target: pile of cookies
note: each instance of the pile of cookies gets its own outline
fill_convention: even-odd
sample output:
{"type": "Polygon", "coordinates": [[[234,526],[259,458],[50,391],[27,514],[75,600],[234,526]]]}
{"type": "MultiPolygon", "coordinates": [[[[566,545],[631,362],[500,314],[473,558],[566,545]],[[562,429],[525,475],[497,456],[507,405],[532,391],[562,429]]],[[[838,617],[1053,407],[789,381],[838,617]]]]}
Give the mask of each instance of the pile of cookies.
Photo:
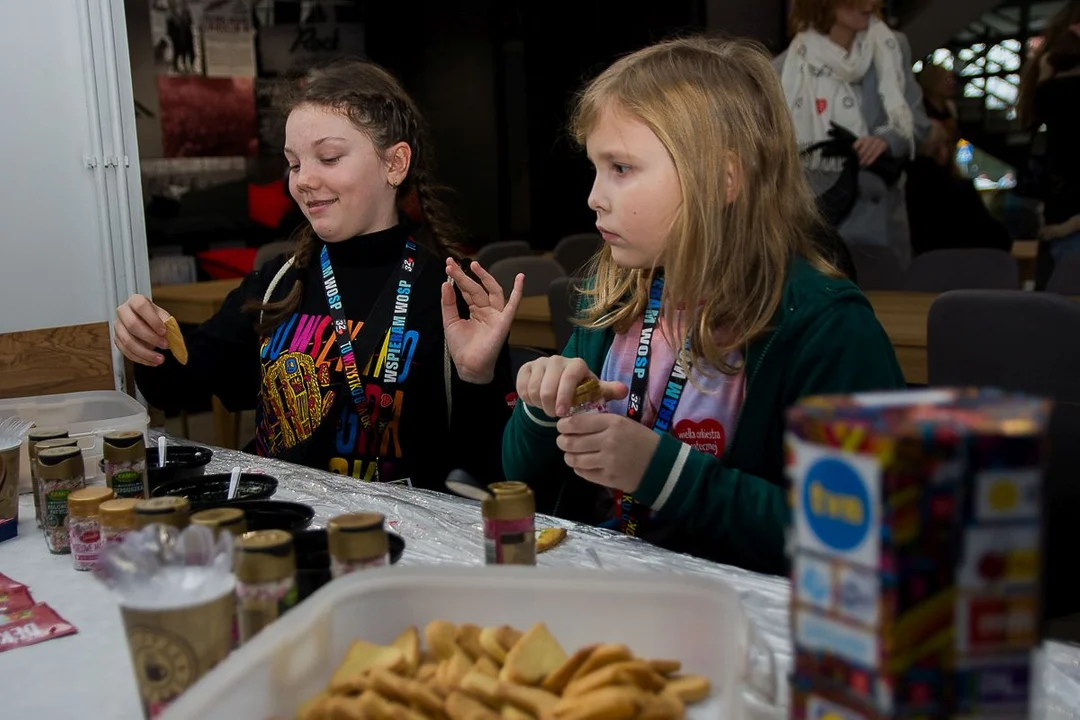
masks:
{"type": "Polygon", "coordinates": [[[354,642],[325,691],[305,704],[298,713],[299,720],[682,720],[687,705],[705,699],[711,692],[709,681],[700,675],[679,675],[680,661],[637,659],[624,644],[588,645],[568,655],[542,623],[523,633],[508,626],[482,628],[471,624],[457,625],[439,619],[428,624],[423,633],[427,649],[422,651],[418,629],[412,626],[386,647],[361,641],[354,642]]]}

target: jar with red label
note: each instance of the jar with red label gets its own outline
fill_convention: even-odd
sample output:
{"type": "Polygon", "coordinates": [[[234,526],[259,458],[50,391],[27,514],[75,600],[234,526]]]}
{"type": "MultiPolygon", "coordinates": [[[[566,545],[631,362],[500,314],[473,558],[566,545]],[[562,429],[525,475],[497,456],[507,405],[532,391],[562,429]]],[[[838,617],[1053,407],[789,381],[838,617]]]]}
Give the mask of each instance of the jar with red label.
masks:
{"type": "Polygon", "coordinates": [[[122,542],[126,535],[136,529],[135,507],[140,501],[135,498],[108,499],[99,506],[99,518],[102,534],[102,541],[104,546],[122,542]]]}
{"type": "Polygon", "coordinates": [[[489,495],[481,503],[485,541],[486,564],[536,565],[535,534],[535,497],[530,488],[522,482],[501,482],[488,485],[489,495]]]}
{"type": "Polygon", "coordinates": [[[92,570],[96,563],[102,546],[102,536],[99,513],[99,508],[103,502],[113,499],[114,493],[110,488],[94,486],[71,492],[68,496],[68,526],[70,547],[75,569],[82,571],[92,570]]]}

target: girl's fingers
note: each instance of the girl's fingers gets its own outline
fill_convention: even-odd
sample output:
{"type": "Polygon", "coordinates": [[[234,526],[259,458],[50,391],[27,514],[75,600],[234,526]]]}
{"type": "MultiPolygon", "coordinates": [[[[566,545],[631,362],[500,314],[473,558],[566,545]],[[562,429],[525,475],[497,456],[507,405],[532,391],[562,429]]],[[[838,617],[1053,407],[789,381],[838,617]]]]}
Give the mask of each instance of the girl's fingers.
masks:
{"type": "Polygon", "coordinates": [[[480,295],[487,298],[487,294],[482,286],[468,276],[457,262],[452,259],[447,259],[447,273],[452,277],[468,300],[470,295],[474,299],[478,299],[480,295]]]}
{"type": "Polygon", "coordinates": [[[545,369],[544,375],[541,381],[538,394],[541,408],[549,417],[559,417],[557,399],[559,390],[565,371],[564,366],[555,367],[555,362],[549,361],[545,369]]]}
{"type": "MultiPolygon", "coordinates": [[[[515,316],[523,296],[524,283],[525,275],[519,273],[515,278],[514,286],[509,299],[503,309],[505,315],[512,321],[515,316]]],[[[501,288],[500,290],[500,301],[501,299],[501,288]]]]}
{"type": "Polygon", "coordinates": [[[163,324],[154,313],[154,319],[161,327],[161,333],[156,332],[143,316],[134,308],[127,304],[120,306],[117,311],[117,326],[122,325],[132,338],[136,338],[150,347],[167,347],[167,342],[163,324]]]}
{"type": "Polygon", "coordinates": [[[500,310],[504,307],[504,296],[502,288],[496,280],[477,262],[473,261],[470,267],[480,280],[489,297],[490,304],[500,310]]]}
{"type": "Polygon", "coordinates": [[[564,456],[565,463],[576,471],[575,472],[581,471],[585,472],[602,470],[605,465],[605,459],[603,455],[597,452],[575,453],[566,452],[564,456]]]}
{"type": "Polygon", "coordinates": [[[557,390],[555,402],[556,412],[550,414],[556,417],[565,417],[570,411],[574,393],[578,385],[591,374],[585,362],[579,359],[574,359],[569,362],[560,377],[557,390]]]}
{"type": "Polygon", "coordinates": [[[443,326],[445,330],[461,319],[458,308],[455,294],[451,283],[448,281],[441,284],[441,305],[443,326]]]}
{"type": "Polygon", "coordinates": [[[520,369],[517,376],[515,389],[518,395],[519,399],[527,404],[531,404],[529,394],[529,389],[530,381],[533,371],[533,367],[534,363],[530,362],[523,365],[520,369]]]}
{"type": "Polygon", "coordinates": [[[116,323],[114,332],[116,345],[126,357],[134,362],[150,366],[158,366],[164,361],[164,357],[131,335],[127,329],[122,324],[116,323]]]}
{"type": "Polygon", "coordinates": [[[133,295],[126,304],[132,309],[151,331],[160,336],[166,336],[166,330],[164,322],[169,316],[167,312],[153,304],[149,299],[142,295],[133,295]]]}

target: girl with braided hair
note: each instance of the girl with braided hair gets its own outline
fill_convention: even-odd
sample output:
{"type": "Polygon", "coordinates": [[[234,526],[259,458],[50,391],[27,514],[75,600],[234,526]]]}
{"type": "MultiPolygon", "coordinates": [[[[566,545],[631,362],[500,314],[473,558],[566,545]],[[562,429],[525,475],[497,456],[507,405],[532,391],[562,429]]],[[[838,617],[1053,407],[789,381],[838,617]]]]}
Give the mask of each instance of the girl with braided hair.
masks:
{"type": "Polygon", "coordinates": [[[267,263],[246,277],[217,314],[187,337],[188,363],[182,366],[167,350],[165,312],[143,296],[133,296],[116,312],[116,344],[136,365],[136,381],[150,403],[167,411],[209,394],[217,395],[231,411],[256,408],[255,452],[358,478],[441,488],[449,470],[459,466],[483,479],[500,477],[498,445],[513,396],[506,339],[523,287],[520,275],[509,298],[477,263],[468,275],[454,255],[456,229],[430,173],[431,157],[422,119],[414,103],[389,73],[370,62],[352,60],[309,71],[286,100],[285,156],[289,164],[289,188],[307,220],[298,231],[297,251],[267,263]]]}

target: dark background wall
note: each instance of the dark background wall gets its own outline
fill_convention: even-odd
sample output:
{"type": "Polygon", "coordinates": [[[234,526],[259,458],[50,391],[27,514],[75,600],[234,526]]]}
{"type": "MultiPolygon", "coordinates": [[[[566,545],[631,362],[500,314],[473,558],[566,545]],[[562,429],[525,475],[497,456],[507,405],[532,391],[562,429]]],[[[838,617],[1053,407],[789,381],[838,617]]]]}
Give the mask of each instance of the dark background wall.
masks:
{"type": "Polygon", "coordinates": [[[423,0],[408,7],[412,21],[403,26],[400,8],[368,6],[366,18],[368,55],[397,73],[426,113],[433,132],[442,180],[457,191],[460,210],[477,244],[509,238],[527,238],[538,248],[550,248],[565,234],[591,229],[595,220],[585,204],[592,175],[582,153],[572,146],[566,132],[568,113],[575,91],[616,57],[678,32],[705,30],[704,5],[698,0],[643,4],[641,14],[630,14],[624,1],[602,0],[532,2],[485,0],[464,0],[451,3],[423,0]]]}

